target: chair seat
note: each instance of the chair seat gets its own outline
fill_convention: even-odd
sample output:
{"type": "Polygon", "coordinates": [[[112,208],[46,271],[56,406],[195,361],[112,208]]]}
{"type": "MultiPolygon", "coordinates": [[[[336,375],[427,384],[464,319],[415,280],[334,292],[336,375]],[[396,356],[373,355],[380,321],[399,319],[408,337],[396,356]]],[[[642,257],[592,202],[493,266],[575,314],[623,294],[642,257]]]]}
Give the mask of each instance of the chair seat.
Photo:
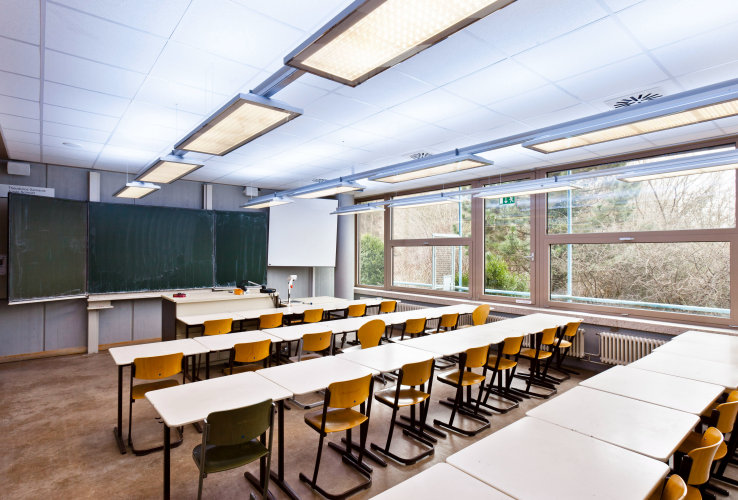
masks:
{"type": "Polygon", "coordinates": [[[178,381],[173,379],[164,379],[153,382],[134,385],[131,392],[131,398],[135,400],[144,398],[146,393],[150,391],[172,387],[180,384],[178,381]]]}
{"type": "Polygon", "coordinates": [[[479,374],[472,372],[464,372],[462,378],[459,370],[452,370],[454,371],[443,373],[438,375],[438,379],[454,385],[458,385],[461,379],[461,386],[475,385],[485,380],[485,377],[479,374]]]}
{"type": "MultiPolygon", "coordinates": [[[[679,451],[686,454],[695,449],[701,447],[702,434],[696,432],[692,432],[679,447],[679,451]]],[[[719,446],[715,454],[714,459],[716,461],[725,457],[727,453],[727,446],[725,442],[722,442],[719,446]]]]}
{"type": "MultiPolygon", "coordinates": [[[[208,445],[204,472],[209,473],[223,471],[238,467],[252,462],[268,454],[268,450],[258,439],[254,439],[245,443],[237,445],[225,446],[208,445]]],[[[202,445],[197,445],[193,450],[192,456],[199,469],[201,458],[201,449],[202,445]]]]}
{"type": "Polygon", "coordinates": [[[558,346],[563,349],[571,348],[573,344],[572,343],[572,342],[562,339],[559,343],[558,346]]]}
{"type": "MultiPolygon", "coordinates": [[[[400,407],[411,406],[425,401],[430,395],[414,388],[407,388],[402,390],[401,388],[398,400],[398,406],[400,407]]],[[[395,399],[396,389],[386,389],[375,393],[375,398],[389,406],[393,406],[395,399]]]]}
{"type": "MultiPolygon", "coordinates": [[[[327,411],[325,432],[328,433],[338,432],[353,428],[360,425],[369,419],[368,417],[357,411],[350,409],[329,408],[327,411]]],[[[319,431],[321,426],[323,410],[305,415],[305,420],[310,426],[319,431]]]]}
{"type": "MultiPolygon", "coordinates": [[[[532,359],[536,359],[536,349],[526,348],[520,351],[520,356],[532,359]]],[[[552,352],[540,350],[537,359],[546,359],[552,356],[552,352]]]]}
{"type": "MultiPolygon", "coordinates": [[[[500,358],[499,363],[498,370],[502,371],[511,369],[517,365],[516,361],[505,358],[500,358]]],[[[488,357],[487,365],[489,369],[494,369],[496,365],[498,357],[496,355],[492,355],[488,357]]]]}

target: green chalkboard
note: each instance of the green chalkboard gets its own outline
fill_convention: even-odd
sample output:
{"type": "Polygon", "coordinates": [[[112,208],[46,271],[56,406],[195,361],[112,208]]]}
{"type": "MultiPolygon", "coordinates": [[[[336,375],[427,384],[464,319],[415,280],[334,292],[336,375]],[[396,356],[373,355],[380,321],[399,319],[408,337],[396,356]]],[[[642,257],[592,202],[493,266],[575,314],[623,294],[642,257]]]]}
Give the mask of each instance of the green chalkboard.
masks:
{"type": "Polygon", "coordinates": [[[267,214],[262,212],[251,213],[215,211],[215,247],[216,251],[215,270],[215,282],[217,286],[235,286],[243,281],[249,280],[258,283],[266,283],[267,245],[267,214]]]}
{"type": "Polygon", "coordinates": [[[8,240],[9,263],[8,297],[10,301],[24,300],[84,294],[86,290],[87,208],[85,202],[10,193],[8,203],[8,240]]]}
{"type": "Polygon", "coordinates": [[[98,203],[89,203],[89,273],[88,288],[90,293],[158,290],[211,287],[213,283],[213,264],[214,260],[213,233],[214,214],[209,211],[175,208],[98,203]]]}

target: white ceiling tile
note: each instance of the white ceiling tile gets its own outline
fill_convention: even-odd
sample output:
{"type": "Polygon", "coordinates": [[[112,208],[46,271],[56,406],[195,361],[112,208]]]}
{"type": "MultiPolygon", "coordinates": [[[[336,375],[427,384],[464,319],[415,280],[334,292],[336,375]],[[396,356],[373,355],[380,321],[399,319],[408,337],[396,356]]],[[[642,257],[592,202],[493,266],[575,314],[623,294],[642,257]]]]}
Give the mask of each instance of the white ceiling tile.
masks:
{"type": "Polygon", "coordinates": [[[136,99],[131,104],[121,122],[119,127],[140,127],[144,128],[149,125],[165,127],[171,129],[175,135],[184,136],[192,130],[204,120],[207,116],[201,114],[191,113],[181,110],[161,106],[136,99]]]}
{"type": "Polygon", "coordinates": [[[495,45],[509,55],[513,55],[586,25],[608,14],[596,1],[568,0],[528,0],[517,1],[470,26],[467,31],[495,45]]]}
{"type": "Polygon", "coordinates": [[[304,112],[306,116],[323,120],[329,122],[333,122],[342,125],[348,125],[373,115],[382,110],[379,107],[356,100],[344,97],[337,94],[329,94],[304,107],[304,112]]]}
{"type": "Polygon", "coordinates": [[[46,33],[45,44],[48,48],[111,65],[143,73],[148,72],[159,55],[165,43],[164,39],[75,11],[53,3],[48,3],[46,10],[46,33]]]}
{"type": "Polygon", "coordinates": [[[3,137],[5,141],[12,142],[21,142],[31,144],[40,144],[40,134],[38,133],[27,132],[18,130],[8,129],[3,131],[3,137]]]}
{"type": "Polygon", "coordinates": [[[497,102],[489,106],[494,111],[516,119],[522,120],[569,107],[579,103],[579,101],[570,95],[552,85],[548,85],[519,96],[497,102]]]}
{"type": "Polygon", "coordinates": [[[461,31],[399,64],[396,69],[404,73],[436,86],[440,86],[465,76],[505,58],[505,54],[488,44],[465,32],[461,31]]]}
{"type": "Polygon", "coordinates": [[[82,141],[76,139],[72,140],[44,134],[43,137],[43,142],[44,152],[48,148],[58,148],[63,151],[68,150],[81,154],[93,154],[97,155],[103,148],[104,144],[82,141]],[[73,144],[80,147],[69,146],[64,143],[73,144]]]}
{"type": "Polygon", "coordinates": [[[393,106],[434,89],[434,86],[404,74],[396,68],[392,68],[355,87],[344,86],[338,89],[336,93],[352,98],[361,100],[384,108],[393,106]]]}
{"type": "Polygon", "coordinates": [[[683,75],[676,79],[686,90],[689,90],[733,79],[738,78],[738,61],[732,62],[712,67],[683,75]]]}
{"type": "Polygon", "coordinates": [[[414,145],[419,149],[425,149],[427,145],[434,144],[443,141],[449,141],[456,140],[455,147],[459,147],[460,142],[464,136],[463,134],[433,125],[425,125],[421,127],[409,129],[397,135],[393,138],[414,145]]]}
{"type": "Polygon", "coordinates": [[[479,104],[486,104],[522,94],[548,84],[545,79],[512,60],[508,59],[492,65],[466,77],[453,82],[442,88],[479,104]]]}
{"type": "Polygon", "coordinates": [[[343,145],[350,148],[361,148],[365,145],[378,142],[382,140],[381,136],[371,133],[352,127],[343,127],[333,132],[322,137],[323,140],[332,142],[343,145]]]}
{"type": "Polygon", "coordinates": [[[238,156],[241,154],[248,154],[253,151],[268,151],[271,155],[276,151],[281,151],[287,148],[295,147],[307,141],[307,139],[301,136],[285,133],[280,130],[276,130],[264,135],[242,146],[238,149],[228,155],[238,156]]]}
{"type": "Polygon", "coordinates": [[[257,69],[246,64],[240,64],[212,54],[194,47],[171,41],[165,47],[151,72],[151,75],[185,85],[220,94],[229,95],[235,94],[245,82],[258,73],[257,69]]]}
{"type": "Polygon", "coordinates": [[[193,0],[188,10],[174,32],[172,40],[189,45],[234,61],[239,61],[257,68],[262,68],[285,55],[304,37],[304,32],[295,28],[260,14],[228,0],[193,0]]]}
{"type": "Polygon", "coordinates": [[[131,98],[135,95],[145,78],[144,74],[113,67],[108,65],[72,56],[51,50],[45,50],[45,66],[44,76],[45,80],[121,97],[131,98]]]}
{"type": "Polygon", "coordinates": [[[609,18],[596,22],[515,56],[515,59],[550,80],[556,81],[589,71],[641,53],[641,49],[619,25],[613,20],[609,18]]]}
{"type": "Polygon", "coordinates": [[[526,118],[520,121],[528,126],[528,130],[533,130],[563,123],[597,114],[598,110],[590,104],[581,103],[575,105],[560,109],[551,112],[533,116],[526,118]]]}
{"type": "Polygon", "coordinates": [[[437,126],[459,133],[466,134],[472,134],[498,127],[510,121],[509,117],[503,116],[487,108],[481,106],[451,117],[435,121],[437,126]]]}
{"type": "Polygon", "coordinates": [[[40,55],[38,46],[31,45],[27,43],[21,42],[0,37],[0,54],[3,54],[0,58],[0,70],[6,71],[36,78],[40,76],[40,55]]]}
{"type": "Polygon", "coordinates": [[[344,85],[340,83],[324,78],[308,73],[306,73],[300,77],[299,81],[302,83],[323,89],[329,91],[334,91],[340,88],[344,88],[344,85]]]}
{"type": "Polygon", "coordinates": [[[0,110],[7,114],[29,118],[39,119],[40,114],[39,103],[33,101],[0,95],[0,110]]]}
{"type": "Polygon", "coordinates": [[[308,117],[309,116],[301,116],[280,127],[280,131],[290,134],[303,137],[307,140],[317,138],[336,131],[341,128],[339,125],[308,117]]]}
{"type": "Polygon", "coordinates": [[[19,142],[6,142],[6,145],[10,159],[34,162],[41,162],[40,146],[36,144],[31,144],[19,142]]]}
{"type": "Polygon", "coordinates": [[[301,108],[328,94],[327,90],[304,84],[299,81],[295,81],[283,89],[273,96],[274,99],[288,104],[294,107],[301,108]]]}
{"type": "Polygon", "coordinates": [[[163,151],[172,148],[178,137],[176,133],[170,129],[153,125],[149,125],[141,129],[133,127],[118,128],[108,141],[107,144],[124,148],[137,149],[141,149],[149,151],[163,151]]]}
{"type": "MultiPolygon", "coordinates": [[[[738,22],[738,3],[733,0],[702,0],[697,4],[692,0],[649,0],[619,12],[617,16],[634,36],[648,49],[652,49],[682,40],[689,37],[718,28],[725,25],[738,22]]],[[[719,51],[719,45],[713,48],[719,51]]]]}
{"type": "Polygon", "coordinates": [[[325,24],[346,7],[346,0],[322,0],[318,2],[296,2],[292,0],[272,0],[268,2],[255,2],[251,0],[234,0],[237,2],[253,10],[292,26],[312,33],[325,24]]]}
{"type": "Polygon", "coordinates": [[[30,100],[38,100],[40,92],[40,83],[39,79],[0,71],[0,94],[7,96],[20,98],[30,100]]]}
{"type": "Polygon", "coordinates": [[[601,0],[606,4],[608,8],[614,12],[616,12],[635,4],[646,0],[601,0]]]}
{"type": "Polygon", "coordinates": [[[211,91],[179,84],[160,77],[149,76],[141,87],[136,97],[136,101],[142,101],[154,104],[158,107],[162,106],[206,116],[212,113],[219,108],[233,96],[224,94],[217,94],[211,91]]]}
{"type": "Polygon", "coordinates": [[[0,0],[0,12],[2,12],[4,20],[0,25],[0,36],[12,38],[36,45],[40,44],[40,2],[29,0],[0,0]]]}
{"type": "Polygon", "coordinates": [[[65,139],[78,140],[104,144],[110,136],[109,132],[63,124],[45,121],[43,125],[45,135],[60,137],[65,139]]]}
{"type": "Polygon", "coordinates": [[[66,149],[56,148],[50,148],[44,147],[42,153],[42,160],[46,163],[80,167],[85,168],[91,168],[94,164],[98,154],[72,151],[67,151],[66,149]]]}
{"type": "Polygon", "coordinates": [[[122,116],[126,109],[130,101],[124,98],[109,95],[51,82],[46,82],[44,86],[44,102],[48,104],[116,117],[122,116]]]}
{"type": "Polygon", "coordinates": [[[0,114],[0,127],[4,130],[12,129],[27,132],[40,133],[40,122],[39,120],[15,116],[14,115],[0,114]]]}
{"type": "Polygon", "coordinates": [[[86,0],[54,0],[58,3],[122,24],[163,37],[169,37],[187,8],[190,0],[157,0],[153,1],[139,0],[96,0],[92,1],[86,0]]]}
{"type": "Polygon", "coordinates": [[[421,127],[427,125],[427,123],[390,111],[383,111],[383,112],[353,124],[353,128],[386,138],[394,137],[408,130],[421,127]]]}
{"type": "Polygon", "coordinates": [[[727,26],[651,51],[655,58],[665,66],[668,71],[677,76],[736,61],[738,57],[734,48],[738,43],[738,23],[727,26]]]}
{"type": "Polygon", "coordinates": [[[43,108],[44,120],[63,124],[72,125],[77,127],[88,128],[109,132],[113,130],[118,122],[117,118],[73,109],[44,104],[43,108]]]}
{"type": "Polygon", "coordinates": [[[158,152],[154,151],[148,151],[140,149],[120,147],[111,145],[106,145],[100,154],[95,164],[95,168],[123,172],[128,171],[137,173],[139,169],[147,165],[158,156],[158,152]]]}
{"type": "Polygon", "coordinates": [[[392,111],[419,120],[431,123],[469,111],[476,109],[478,105],[441,89],[436,89],[392,108],[392,111]]]}

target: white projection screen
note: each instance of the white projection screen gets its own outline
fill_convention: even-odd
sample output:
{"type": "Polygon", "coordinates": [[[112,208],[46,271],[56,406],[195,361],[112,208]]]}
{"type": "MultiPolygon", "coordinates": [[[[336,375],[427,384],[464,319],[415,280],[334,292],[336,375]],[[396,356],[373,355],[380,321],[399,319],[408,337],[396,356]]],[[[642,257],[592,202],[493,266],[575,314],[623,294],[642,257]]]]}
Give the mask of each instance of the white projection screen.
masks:
{"type": "Polygon", "coordinates": [[[325,199],[298,199],[292,203],[269,208],[268,265],[290,267],[335,267],[336,263],[337,216],[329,214],[337,208],[337,200],[325,199]]]}

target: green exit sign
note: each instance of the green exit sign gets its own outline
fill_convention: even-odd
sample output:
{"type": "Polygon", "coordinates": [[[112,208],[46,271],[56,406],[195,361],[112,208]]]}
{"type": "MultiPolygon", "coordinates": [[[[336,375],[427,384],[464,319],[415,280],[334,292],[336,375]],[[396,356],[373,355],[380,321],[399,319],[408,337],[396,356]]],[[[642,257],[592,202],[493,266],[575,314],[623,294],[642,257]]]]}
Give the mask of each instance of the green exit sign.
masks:
{"type": "Polygon", "coordinates": [[[506,197],[502,197],[500,200],[500,205],[508,205],[515,204],[515,197],[513,196],[510,196],[506,197]]]}

